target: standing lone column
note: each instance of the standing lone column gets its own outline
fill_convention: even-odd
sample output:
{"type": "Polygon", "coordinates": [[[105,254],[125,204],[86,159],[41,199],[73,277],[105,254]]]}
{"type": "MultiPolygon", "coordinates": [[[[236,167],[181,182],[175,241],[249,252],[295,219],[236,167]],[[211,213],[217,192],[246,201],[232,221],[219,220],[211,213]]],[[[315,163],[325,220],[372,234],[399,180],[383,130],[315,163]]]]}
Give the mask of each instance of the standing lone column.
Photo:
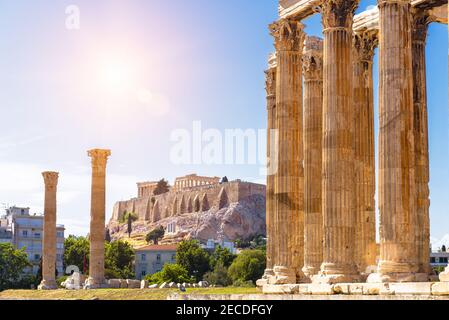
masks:
{"type": "Polygon", "coordinates": [[[353,33],[352,29],[354,12],[359,2],[358,0],[328,0],[321,4],[324,39],[323,106],[323,196],[322,204],[324,232],[324,241],[323,262],[321,266],[320,276],[314,281],[328,283],[351,282],[357,279],[354,257],[355,235],[354,182],[354,162],[353,129],[354,125],[352,76],[352,49],[353,33]]]}
{"type": "Polygon", "coordinates": [[[416,249],[415,230],[416,220],[415,165],[413,119],[413,81],[411,39],[411,5],[409,0],[378,0],[379,10],[380,42],[379,61],[379,110],[380,116],[379,139],[379,197],[380,219],[380,259],[378,267],[378,274],[373,274],[368,277],[368,281],[376,282],[415,281],[414,273],[418,271],[417,262],[418,250],[416,249]]]}
{"type": "Polygon", "coordinates": [[[44,217],[43,244],[42,267],[42,280],[38,288],[40,290],[52,290],[57,289],[57,284],[55,280],[56,256],[56,243],[57,239],[56,234],[56,210],[57,212],[56,198],[58,178],[58,172],[43,172],[42,174],[44,179],[45,187],[44,217]]]}
{"type": "Polygon", "coordinates": [[[354,132],[355,174],[356,179],[355,186],[356,230],[355,249],[355,256],[358,272],[365,273],[367,267],[375,265],[377,252],[376,243],[375,202],[375,169],[374,106],[373,83],[373,66],[374,50],[378,43],[377,32],[370,31],[366,31],[359,34],[354,35],[354,57],[353,66],[354,109],[355,115],[354,120],[354,132]]]}
{"type": "Polygon", "coordinates": [[[428,26],[431,21],[428,11],[416,9],[413,13],[412,38],[413,80],[414,129],[415,147],[415,174],[417,210],[416,238],[418,250],[418,271],[421,275],[421,280],[426,281],[431,271],[430,264],[430,225],[429,208],[430,204],[429,195],[429,180],[430,176],[429,167],[428,119],[427,104],[426,75],[426,61],[425,54],[428,26]]]}
{"type": "Polygon", "coordinates": [[[323,98],[323,67],[322,63],[323,55],[323,43],[322,39],[315,37],[307,37],[303,57],[304,93],[304,184],[305,188],[304,195],[304,264],[303,271],[306,276],[310,278],[318,273],[323,260],[323,222],[321,206],[322,196],[321,188],[322,186],[322,120],[323,98]]]}
{"type": "Polygon", "coordinates": [[[270,26],[271,32],[275,39],[275,45],[277,53],[276,100],[276,127],[279,133],[278,157],[278,166],[275,178],[276,231],[278,235],[274,249],[274,270],[275,276],[270,278],[269,282],[273,284],[296,283],[297,278],[302,278],[304,232],[303,227],[303,169],[302,165],[303,155],[302,132],[302,54],[305,35],[303,31],[304,26],[300,22],[290,19],[282,19],[270,26]]]}
{"type": "Polygon", "coordinates": [[[86,288],[92,289],[105,287],[106,284],[104,274],[104,252],[105,230],[105,176],[107,159],[111,154],[110,150],[94,149],[87,152],[92,159],[92,175],[91,198],[91,211],[90,234],[90,250],[89,273],[89,277],[86,281],[86,288]]]}

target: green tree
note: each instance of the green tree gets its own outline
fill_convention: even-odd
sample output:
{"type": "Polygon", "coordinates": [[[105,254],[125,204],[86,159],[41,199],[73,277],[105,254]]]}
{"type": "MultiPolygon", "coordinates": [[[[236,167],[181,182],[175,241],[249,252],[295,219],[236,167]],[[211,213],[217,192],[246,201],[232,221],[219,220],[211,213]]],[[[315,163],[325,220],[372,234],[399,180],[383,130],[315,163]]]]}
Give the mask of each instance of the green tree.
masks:
{"type": "Polygon", "coordinates": [[[128,223],[129,220],[131,220],[131,222],[138,220],[138,216],[137,214],[133,212],[129,212],[125,211],[123,215],[119,220],[120,223],[128,223]]]}
{"type": "Polygon", "coordinates": [[[222,248],[221,246],[217,246],[211,255],[210,258],[210,265],[211,269],[215,269],[216,265],[220,263],[226,268],[228,268],[232,263],[236,257],[236,255],[230,252],[231,251],[227,248],[222,248]]]}
{"type": "Polygon", "coordinates": [[[183,282],[189,283],[194,282],[192,278],[188,276],[188,271],[183,267],[178,264],[165,264],[162,270],[152,275],[148,275],[144,278],[151,284],[163,284],[161,283],[166,282],[185,283],[183,282]]]}
{"type": "Polygon", "coordinates": [[[89,240],[85,237],[81,237],[83,236],[78,237],[71,235],[65,239],[64,244],[64,270],[68,266],[77,266],[82,273],[84,269],[84,264],[86,260],[86,266],[89,262],[89,255],[90,245],[89,240]]]}
{"type": "Polygon", "coordinates": [[[264,272],[266,264],[266,259],[265,252],[261,250],[243,250],[237,257],[231,265],[228,270],[229,275],[234,282],[244,282],[251,281],[254,283],[261,278],[264,272]]]}
{"type": "Polygon", "coordinates": [[[114,278],[130,279],[135,277],[133,264],[134,262],[135,254],[134,250],[130,244],[124,241],[119,240],[109,243],[105,242],[105,269],[107,269],[110,276],[114,278]]]}
{"type": "Polygon", "coordinates": [[[163,238],[165,234],[165,231],[163,227],[161,226],[159,227],[154,229],[147,234],[145,239],[147,243],[153,242],[156,246],[158,244],[159,240],[163,238]]]}
{"type": "Polygon", "coordinates": [[[218,262],[217,262],[213,270],[208,272],[204,275],[203,279],[213,285],[228,286],[232,284],[232,281],[228,274],[228,269],[222,264],[224,263],[220,261],[218,262]]]}
{"type": "Polygon", "coordinates": [[[162,180],[158,181],[157,185],[153,192],[153,196],[154,194],[155,196],[169,192],[169,186],[168,181],[164,180],[166,179],[160,179],[162,180]]]}
{"type": "Polygon", "coordinates": [[[21,274],[25,268],[30,266],[27,255],[24,249],[18,250],[13,247],[11,243],[0,243],[0,291],[15,287],[17,283],[21,278],[21,274]]]}
{"type": "Polygon", "coordinates": [[[176,262],[187,270],[189,275],[190,276],[194,277],[196,281],[200,281],[205,273],[210,270],[209,261],[209,254],[202,248],[197,240],[187,240],[181,242],[178,246],[176,254],[176,262]]]}

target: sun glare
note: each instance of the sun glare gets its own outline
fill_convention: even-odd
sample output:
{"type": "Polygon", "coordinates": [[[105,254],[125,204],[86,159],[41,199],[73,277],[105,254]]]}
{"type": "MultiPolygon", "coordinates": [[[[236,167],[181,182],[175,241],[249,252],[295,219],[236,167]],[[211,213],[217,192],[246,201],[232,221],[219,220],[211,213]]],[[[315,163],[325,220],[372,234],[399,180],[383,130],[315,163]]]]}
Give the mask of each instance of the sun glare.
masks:
{"type": "Polygon", "coordinates": [[[102,59],[101,63],[101,67],[99,71],[99,80],[101,87],[111,94],[122,94],[127,93],[132,89],[135,84],[136,80],[136,70],[131,61],[127,59],[110,58],[108,59],[102,59]]]}

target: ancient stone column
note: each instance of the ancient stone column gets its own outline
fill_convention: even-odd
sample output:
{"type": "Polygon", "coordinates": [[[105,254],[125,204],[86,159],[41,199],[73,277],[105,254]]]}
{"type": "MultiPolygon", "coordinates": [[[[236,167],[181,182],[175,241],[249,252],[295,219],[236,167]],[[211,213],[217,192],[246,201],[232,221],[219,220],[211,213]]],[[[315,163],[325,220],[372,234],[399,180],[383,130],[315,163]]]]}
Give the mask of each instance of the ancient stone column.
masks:
{"type": "Polygon", "coordinates": [[[429,195],[429,154],[428,131],[427,95],[426,84],[426,60],[425,55],[428,26],[431,21],[430,17],[427,11],[417,9],[413,11],[412,30],[412,53],[413,75],[413,101],[415,152],[415,171],[416,197],[416,205],[417,221],[415,234],[416,238],[418,253],[418,273],[422,274],[422,280],[426,281],[431,271],[430,262],[430,227],[429,208],[430,204],[429,195]]]}
{"type": "Polygon", "coordinates": [[[105,287],[104,266],[105,214],[105,182],[106,166],[107,160],[111,153],[110,150],[94,149],[87,152],[92,159],[92,175],[91,198],[91,206],[90,239],[90,250],[89,273],[89,277],[86,281],[86,288],[92,289],[105,287]]]}
{"type": "Polygon", "coordinates": [[[353,98],[354,114],[354,146],[355,194],[356,224],[355,253],[355,259],[359,273],[365,273],[367,267],[375,265],[377,252],[376,243],[375,202],[375,158],[374,115],[373,74],[373,66],[374,50],[378,43],[378,36],[376,31],[367,31],[354,35],[353,66],[353,82],[354,94],[353,98]]]}
{"type": "Polygon", "coordinates": [[[274,275],[273,270],[273,265],[274,243],[278,236],[274,233],[275,225],[274,217],[275,213],[274,188],[274,180],[276,167],[275,160],[276,155],[275,140],[277,136],[275,131],[276,127],[276,64],[275,57],[271,56],[270,59],[270,68],[265,72],[266,76],[267,111],[268,118],[267,125],[267,176],[266,199],[266,221],[267,243],[267,266],[265,272],[265,277],[274,275]]]}
{"type": "Polygon", "coordinates": [[[304,93],[304,126],[303,130],[304,144],[304,184],[305,188],[304,193],[304,264],[303,271],[306,276],[310,278],[318,273],[323,260],[323,235],[322,198],[322,142],[323,76],[323,43],[322,39],[315,37],[306,37],[303,59],[304,93]]]}
{"type": "Polygon", "coordinates": [[[278,165],[274,180],[275,186],[276,227],[277,237],[274,249],[275,253],[273,262],[275,276],[270,278],[269,282],[273,284],[294,283],[302,278],[303,254],[303,176],[302,111],[302,54],[305,35],[303,31],[303,26],[300,22],[289,19],[282,19],[270,26],[271,32],[274,37],[277,57],[276,96],[276,126],[279,138],[277,159],[278,165]]]}
{"type": "Polygon", "coordinates": [[[380,220],[380,259],[378,267],[378,274],[373,274],[368,277],[368,281],[374,282],[415,281],[414,273],[418,271],[417,261],[418,253],[416,249],[415,231],[416,219],[415,165],[413,119],[413,81],[411,40],[411,5],[409,0],[378,0],[380,36],[379,47],[379,111],[380,117],[379,140],[379,198],[380,220]]]}
{"type": "Polygon", "coordinates": [[[321,4],[324,39],[323,62],[323,166],[322,204],[324,232],[324,241],[323,262],[321,266],[320,276],[313,281],[329,283],[344,282],[352,282],[357,278],[354,258],[355,236],[354,183],[354,172],[353,121],[354,117],[352,99],[353,94],[352,83],[352,43],[353,33],[352,29],[354,12],[358,4],[359,0],[328,0],[321,4]]]}
{"type": "Polygon", "coordinates": [[[50,290],[57,289],[57,284],[55,279],[56,269],[56,254],[57,246],[56,223],[56,210],[57,212],[56,198],[58,178],[58,172],[43,172],[42,174],[44,179],[45,187],[44,215],[43,232],[43,238],[42,271],[42,280],[38,288],[40,290],[50,290]]]}

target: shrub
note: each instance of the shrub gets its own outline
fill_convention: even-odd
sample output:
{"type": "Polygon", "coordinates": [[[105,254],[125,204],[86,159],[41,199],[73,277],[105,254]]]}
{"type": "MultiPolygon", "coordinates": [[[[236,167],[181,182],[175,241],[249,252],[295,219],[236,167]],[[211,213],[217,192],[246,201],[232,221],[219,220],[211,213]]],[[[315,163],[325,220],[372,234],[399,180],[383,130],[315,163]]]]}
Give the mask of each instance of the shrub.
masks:
{"type": "Polygon", "coordinates": [[[254,283],[261,278],[264,272],[266,264],[266,259],[264,251],[260,250],[243,250],[237,257],[231,265],[228,271],[229,275],[235,284],[238,281],[242,282],[246,282],[251,280],[254,283]]]}
{"type": "Polygon", "coordinates": [[[193,282],[193,279],[189,277],[186,269],[181,266],[177,264],[165,264],[161,271],[151,275],[148,275],[144,278],[151,284],[161,284],[165,282],[185,283],[183,282],[189,283],[193,282]]]}

